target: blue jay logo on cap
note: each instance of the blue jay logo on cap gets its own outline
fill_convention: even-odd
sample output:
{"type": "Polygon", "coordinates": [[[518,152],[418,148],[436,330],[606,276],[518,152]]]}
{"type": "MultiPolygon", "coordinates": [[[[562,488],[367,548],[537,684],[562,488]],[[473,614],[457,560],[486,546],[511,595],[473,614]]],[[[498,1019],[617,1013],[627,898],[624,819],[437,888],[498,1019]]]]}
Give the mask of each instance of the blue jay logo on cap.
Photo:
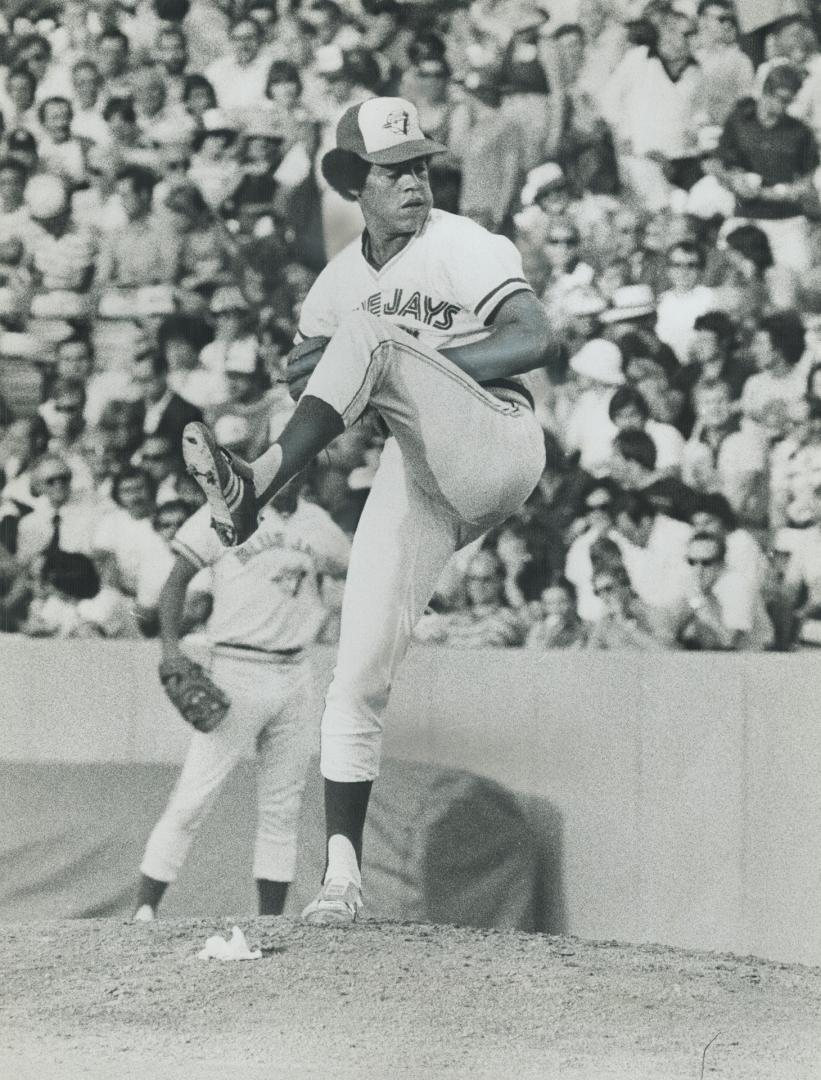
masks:
{"type": "Polygon", "coordinates": [[[409,130],[410,120],[410,115],[406,110],[390,112],[386,117],[383,127],[399,135],[407,136],[409,130]]]}

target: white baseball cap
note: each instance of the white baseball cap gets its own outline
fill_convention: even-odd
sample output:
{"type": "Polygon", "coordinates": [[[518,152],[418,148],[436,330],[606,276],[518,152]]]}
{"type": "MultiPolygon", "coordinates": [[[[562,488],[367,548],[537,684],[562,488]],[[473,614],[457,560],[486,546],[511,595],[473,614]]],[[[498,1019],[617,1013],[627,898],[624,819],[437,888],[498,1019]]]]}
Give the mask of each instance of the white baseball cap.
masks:
{"type": "Polygon", "coordinates": [[[577,374],[607,385],[615,386],[623,384],[622,357],[621,351],[617,345],[605,339],[599,338],[586,342],[570,360],[570,368],[577,374]]]}
{"type": "Polygon", "coordinates": [[[421,128],[416,106],[406,99],[395,97],[376,97],[348,108],[339,120],[336,131],[337,150],[346,150],[373,164],[393,165],[417,158],[445,152],[447,147],[426,137],[421,128]]]}
{"type": "Polygon", "coordinates": [[[651,315],[656,312],[656,304],[652,290],[648,285],[642,284],[621,286],[614,291],[611,301],[611,307],[600,316],[602,322],[612,323],[634,319],[651,315]]]}
{"type": "Polygon", "coordinates": [[[67,208],[69,199],[67,188],[62,180],[55,175],[47,174],[38,174],[31,177],[25,188],[24,197],[30,216],[36,220],[50,220],[56,218],[67,208]]]}
{"type": "Polygon", "coordinates": [[[214,425],[214,437],[220,445],[229,447],[242,444],[248,438],[250,431],[248,421],[243,417],[231,414],[225,414],[217,419],[214,425]]]}
{"type": "Polygon", "coordinates": [[[224,365],[224,373],[233,373],[245,375],[254,375],[257,369],[258,348],[256,338],[248,337],[232,342],[227,348],[224,365]]]}

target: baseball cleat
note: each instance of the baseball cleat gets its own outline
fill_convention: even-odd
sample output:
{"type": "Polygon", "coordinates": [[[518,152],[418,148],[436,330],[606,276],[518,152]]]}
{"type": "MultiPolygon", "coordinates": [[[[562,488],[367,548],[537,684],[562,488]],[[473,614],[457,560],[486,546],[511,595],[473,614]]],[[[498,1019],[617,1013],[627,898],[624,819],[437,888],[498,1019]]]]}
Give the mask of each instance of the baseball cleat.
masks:
{"type": "Polygon", "coordinates": [[[361,891],[352,881],[345,879],[333,879],[323,884],[316,898],[302,911],[302,921],[311,925],[349,925],[353,923],[362,907],[361,891]]]}
{"type": "Polygon", "coordinates": [[[202,489],[211,511],[211,524],[224,547],[240,546],[257,528],[256,496],[252,468],[239,458],[218,446],[209,428],[201,422],[191,422],[185,426],[182,438],[182,451],[187,471],[202,489]]]}
{"type": "Polygon", "coordinates": [[[153,908],[148,904],[143,904],[138,908],[133,917],[132,921],[136,923],[144,923],[151,922],[156,920],[156,914],[153,908]]]}

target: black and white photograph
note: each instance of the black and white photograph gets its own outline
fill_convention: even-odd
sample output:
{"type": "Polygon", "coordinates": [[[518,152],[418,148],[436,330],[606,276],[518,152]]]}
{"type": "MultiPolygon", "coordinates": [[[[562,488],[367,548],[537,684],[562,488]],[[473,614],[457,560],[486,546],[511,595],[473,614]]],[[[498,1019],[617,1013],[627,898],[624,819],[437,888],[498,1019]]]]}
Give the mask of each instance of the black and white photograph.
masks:
{"type": "Polygon", "coordinates": [[[821,0],[0,0],[0,1079],[40,1080],[820,1080],[821,1057],[821,0]]]}

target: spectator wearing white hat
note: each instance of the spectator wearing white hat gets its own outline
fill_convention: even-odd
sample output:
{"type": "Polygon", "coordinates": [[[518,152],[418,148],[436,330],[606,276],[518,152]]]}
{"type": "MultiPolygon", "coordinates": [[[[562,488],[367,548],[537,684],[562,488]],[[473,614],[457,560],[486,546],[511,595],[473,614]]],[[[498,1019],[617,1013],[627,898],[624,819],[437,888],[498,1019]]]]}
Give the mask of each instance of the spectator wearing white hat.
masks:
{"type": "Polygon", "coordinates": [[[87,292],[93,276],[96,253],[96,245],[92,232],[74,222],[68,190],[63,180],[50,174],[37,174],[28,181],[25,191],[25,203],[32,221],[38,226],[29,246],[28,255],[35,282],[44,291],[60,290],[81,293],[87,292]]]}
{"type": "Polygon", "coordinates": [[[570,368],[581,392],[569,415],[565,435],[565,444],[569,450],[580,452],[580,467],[593,475],[604,473],[610,454],[612,439],[612,428],[607,411],[614,388],[624,382],[621,351],[616,344],[600,337],[586,343],[570,360],[570,368]]]}
{"type": "Polygon", "coordinates": [[[603,336],[619,343],[626,334],[638,335],[644,342],[648,353],[662,366],[669,377],[673,376],[680,367],[677,357],[668,344],[661,341],[656,332],[657,307],[652,288],[645,284],[622,285],[614,290],[610,298],[610,305],[599,317],[603,336]]]}

